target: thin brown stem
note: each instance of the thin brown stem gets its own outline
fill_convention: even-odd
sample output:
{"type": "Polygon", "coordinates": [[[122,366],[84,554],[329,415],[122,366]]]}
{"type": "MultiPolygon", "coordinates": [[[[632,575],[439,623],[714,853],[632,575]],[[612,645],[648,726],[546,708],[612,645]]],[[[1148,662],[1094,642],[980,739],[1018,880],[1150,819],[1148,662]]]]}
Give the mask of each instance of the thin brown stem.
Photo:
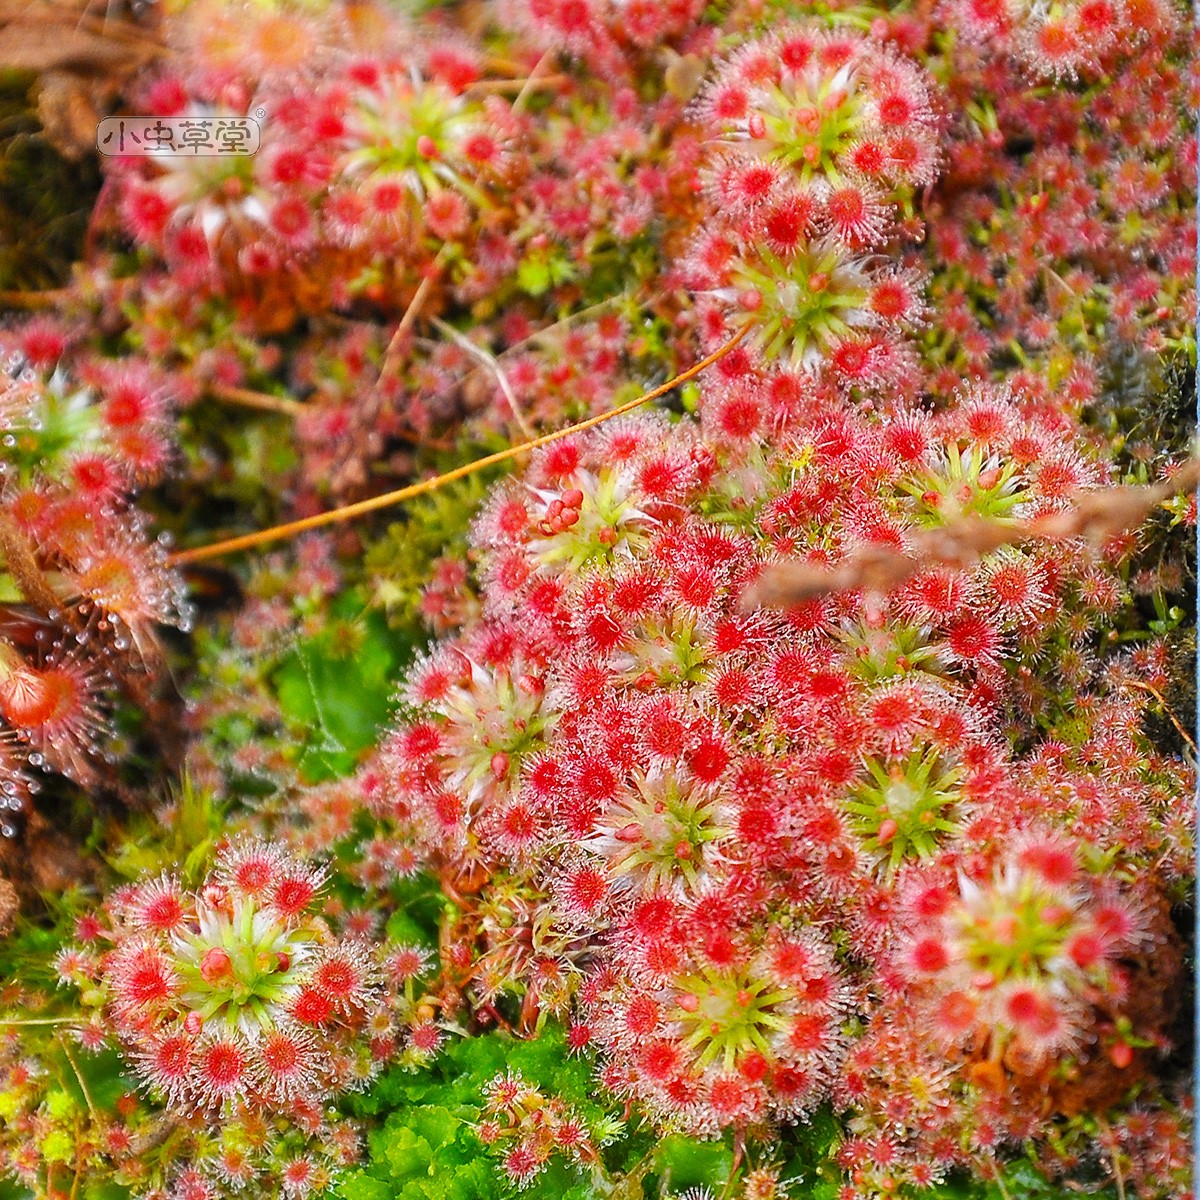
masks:
{"type": "Polygon", "coordinates": [[[59,1037],[58,1041],[62,1047],[64,1054],[75,1076],[85,1100],[86,1105],[93,1119],[98,1119],[99,1115],[84,1076],[65,1038],[59,1037]]]}
{"type": "Polygon", "coordinates": [[[171,556],[171,564],[178,565],[200,561],[293,537],[309,530],[347,521],[436,490],[450,483],[568,436],[587,430],[628,412],[671,391],[692,378],[731,352],[749,332],[750,326],[746,325],[722,346],[673,378],[630,401],[562,429],[488,455],[430,479],[372,498],[271,528],[179,552],[171,556]]]}
{"type": "Polygon", "coordinates": [[[569,82],[571,76],[561,73],[557,73],[536,78],[496,80],[481,80],[468,86],[467,91],[477,94],[502,94],[511,92],[519,94],[523,91],[552,89],[569,82]]]}
{"type": "Polygon", "coordinates": [[[386,379],[397,370],[402,343],[404,338],[416,320],[436,280],[440,273],[445,253],[443,249],[423,276],[391,338],[386,349],[380,376],[381,381],[386,379]]]}
{"type": "Polygon", "coordinates": [[[83,1172],[84,1162],[84,1142],[77,1124],[75,1135],[76,1147],[74,1172],[68,1200],[77,1200],[83,1172]]]}
{"type": "Polygon", "coordinates": [[[0,291],[0,308],[32,310],[42,310],[56,308],[70,293],[70,289],[63,288],[40,291],[6,290],[0,291]]]}
{"type": "Polygon", "coordinates": [[[295,418],[303,411],[305,406],[299,402],[289,398],[276,396],[240,387],[212,383],[207,390],[212,397],[221,401],[247,408],[275,413],[295,418]]]}
{"type": "Polygon", "coordinates": [[[720,1200],[727,1200],[731,1194],[744,1158],[745,1149],[744,1132],[740,1129],[736,1129],[734,1133],[734,1153],[727,1180],[721,1194],[720,1200]]]}
{"type": "Polygon", "coordinates": [[[494,56],[488,56],[485,62],[486,69],[493,72],[514,76],[523,76],[528,70],[528,66],[510,59],[494,56]]]}
{"type": "Polygon", "coordinates": [[[538,81],[547,65],[553,57],[555,52],[551,49],[547,49],[535,65],[513,101],[512,108],[513,113],[519,112],[533,91],[538,86],[538,81]]]}
{"type": "Polygon", "coordinates": [[[1160,691],[1150,684],[1140,680],[1129,680],[1128,685],[1136,689],[1146,692],[1156,700],[1164,715],[1177,731],[1194,756],[1200,756],[1196,742],[1176,716],[1160,691]]]}
{"type": "Polygon", "coordinates": [[[18,1018],[12,1019],[0,1018],[0,1028],[32,1026],[60,1026],[74,1024],[78,1024],[78,1018],[60,1017],[62,1018],[18,1018]]]}

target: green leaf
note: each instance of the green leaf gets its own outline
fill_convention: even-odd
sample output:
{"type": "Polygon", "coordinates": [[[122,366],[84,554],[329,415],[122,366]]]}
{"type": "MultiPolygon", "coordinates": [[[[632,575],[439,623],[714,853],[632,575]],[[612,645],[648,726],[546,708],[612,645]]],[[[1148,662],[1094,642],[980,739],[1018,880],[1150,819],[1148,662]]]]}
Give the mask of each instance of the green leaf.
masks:
{"type": "Polygon", "coordinates": [[[461,1119],[442,1106],[425,1106],[414,1111],[408,1119],[408,1126],[434,1149],[438,1149],[455,1140],[456,1133],[463,1123],[461,1119]]]}
{"type": "MultiPolygon", "coordinates": [[[[474,1127],[481,1114],[485,1085],[498,1074],[512,1069],[545,1093],[562,1096],[597,1133],[617,1131],[618,1136],[604,1150],[605,1166],[614,1181],[640,1161],[650,1148],[647,1134],[628,1134],[616,1119],[619,1111],[598,1095],[591,1065],[584,1059],[568,1056],[562,1029],[550,1024],[539,1038],[523,1042],[497,1032],[453,1041],[428,1069],[416,1073],[394,1068],[384,1073],[365,1094],[350,1100],[348,1107],[360,1116],[388,1112],[387,1120],[369,1136],[369,1178],[388,1181],[390,1197],[400,1200],[554,1200],[589,1200],[600,1193],[585,1171],[556,1156],[526,1190],[520,1190],[506,1178],[499,1157],[480,1142],[474,1127]]],[[[336,1193],[346,1200],[375,1200],[368,1188],[360,1197],[341,1189],[336,1193]]],[[[632,1200],[641,1192],[620,1193],[632,1200]]]]}
{"type": "Polygon", "coordinates": [[[433,1150],[428,1141],[403,1124],[389,1122],[387,1129],[391,1131],[386,1143],[385,1157],[392,1170],[393,1179],[400,1182],[412,1176],[428,1174],[433,1160],[433,1150]]]}
{"type": "Polygon", "coordinates": [[[300,759],[300,769],[312,783],[352,772],[362,752],[376,744],[380,729],[390,717],[390,679],[400,663],[411,655],[412,640],[389,628],[382,614],[371,613],[330,625],[320,635],[302,640],[277,666],[272,676],[281,708],[290,722],[306,737],[300,759]],[[354,643],[349,647],[336,639],[352,635],[354,643]]]}
{"type": "Polygon", "coordinates": [[[494,1162],[482,1154],[459,1166],[452,1177],[446,1190],[443,1194],[448,1200],[480,1200],[499,1195],[498,1171],[494,1162]]]}
{"type": "Polygon", "coordinates": [[[653,1167],[662,1176],[664,1191],[668,1185],[672,1191],[680,1191],[690,1187],[716,1187],[725,1184],[732,1168],[732,1150],[723,1141],[705,1142],[679,1134],[673,1134],[663,1139],[654,1154],[653,1167]]]}
{"type": "Polygon", "coordinates": [[[361,1171],[357,1171],[342,1179],[338,1187],[338,1195],[347,1200],[391,1200],[392,1190],[388,1183],[368,1175],[361,1171]]]}

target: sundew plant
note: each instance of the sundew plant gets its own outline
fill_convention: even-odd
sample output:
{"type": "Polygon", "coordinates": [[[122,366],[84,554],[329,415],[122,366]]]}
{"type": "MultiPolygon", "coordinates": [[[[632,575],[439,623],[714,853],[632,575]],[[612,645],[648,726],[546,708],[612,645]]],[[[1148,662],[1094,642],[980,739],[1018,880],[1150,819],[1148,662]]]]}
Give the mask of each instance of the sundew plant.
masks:
{"type": "Polygon", "coordinates": [[[0,68],[29,106],[0,132],[0,231],[21,243],[0,261],[0,1200],[1191,1200],[1195,814],[1196,33],[1177,0],[410,0],[176,0],[159,5],[40,5],[0,15],[0,68]],[[91,141],[100,119],[177,131],[178,145],[91,141]],[[29,196],[83,235],[30,240],[29,196]],[[252,142],[198,140],[253,124],[252,142]]]}

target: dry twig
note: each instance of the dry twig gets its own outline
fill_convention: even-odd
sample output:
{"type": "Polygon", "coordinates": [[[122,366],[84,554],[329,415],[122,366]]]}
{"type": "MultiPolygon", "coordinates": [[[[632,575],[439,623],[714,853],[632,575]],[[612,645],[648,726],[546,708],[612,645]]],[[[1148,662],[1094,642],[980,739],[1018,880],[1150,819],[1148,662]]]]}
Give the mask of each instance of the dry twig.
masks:
{"type": "Polygon", "coordinates": [[[935,567],[963,568],[1001,547],[1040,538],[1054,540],[1081,537],[1096,545],[1141,524],[1156,506],[1176,494],[1193,489],[1200,480],[1200,459],[1191,459],[1170,479],[1154,485],[1109,487],[1080,493],[1065,510],[1028,521],[998,521],[972,516],[913,534],[904,553],[884,546],[864,546],[833,567],[795,561],[771,564],[742,592],[741,609],[788,608],[825,595],[852,590],[884,595],[917,573],[935,567]]]}
{"type": "Polygon", "coordinates": [[[211,384],[207,390],[213,398],[242,407],[279,414],[294,418],[300,415],[304,410],[304,405],[295,400],[239,387],[217,384],[211,384]]]}
{"type": "Polygon", "coordinates": [[[174,566],[203,560],[295,536],[308,530],[346,521],[438,489],[449,483],[489,467],[515,458],[549,443],[594,427],[633,410],[684,383],[731,352],[750,331],[747,324],[723,345],[676,376],[628,402],[564,428],[473,461],[440,475],[379,496],[264,530],[176,553],[169,559],[174,566]]]}

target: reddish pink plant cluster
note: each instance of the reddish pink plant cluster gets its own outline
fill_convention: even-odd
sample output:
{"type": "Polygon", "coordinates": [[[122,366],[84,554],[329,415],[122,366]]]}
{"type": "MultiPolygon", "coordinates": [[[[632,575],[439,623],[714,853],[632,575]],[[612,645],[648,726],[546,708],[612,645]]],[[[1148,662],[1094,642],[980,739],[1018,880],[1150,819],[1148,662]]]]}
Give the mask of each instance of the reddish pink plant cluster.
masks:
{"type": "Polygon", "coordinates": [[[1039,76],[1054,78],[1096,77],[1126,55],[1159,45],[1176,31],[1181,17],[1174,7],[1159,0],[1080,0],[1043,7],[1024,0],[946,0],[943,20],[960,30],[964,40],[996,50],[1006,50],[1039,76]]]}
{"type": "MultiPolygon", "coordinates": [[[[1034,87],[1023,62],[995,54],[995,33],[974,44],[960,39],[955,52],[929,64],[945,85],[948,103],[963,114],[947,130],[942,192],[923,208],[928,227],[927,259],[935,270],[929,301],[938,314],[939,341],[931,361],[934,390],[949,396],[963,379],[1004,369],[1072,393],[1076,404],[1090,404],[1105,386],[1106,350],[1120,345],[1130,388],[1147,365],[1138,356],[1168,354],[1188,339],[1195,322],[1194,138],[1181,134],[1179,120],[1187,89],[1185,35],[1167,7],[1130,5],[1129,26],[1124,26],[1123,4],[1057,5],[1054,11],[1106,13],[1123,31],[1109,41],[1089,36],[1083,49],[1103,52],[1103,87],[1034,87]],[[1137,35],[1136,8],[1146,20],[1143,37],[1137,35]]],[[[897,32],[914,52],[929,53],[940,34],[936,23],[906,22],[897,32]]],[[[1048,14],[1027,9],[1019,27],[1028,28],[1048,14]]]]}
{"type": "MultiPolygon", "coordinates": [[[[1046,669],[1129,601],[1117,575],[1084,543],[999,550],[965,571],[933,567],[887,597],[853,592],[806,604],[786,617],[738,611],[738,595],[764,563],[782,555],[830,564],[862,544],[904,546],[909,534],[972,514],[1001,521],[1054,510],[1105,476],[1055,409],[992,389],[973,392],[940,416],[818,410],[795,416],[771,450],[754,440],[709,441],[693,425],[634,419],[543,450],[522,479],[499,486],[476,526],[485,615],[415,668],[404,694],[415,715],[390,738],[371,803],[394,829],[393,870],[433,865],[451,887],[523,897],[532,952],[503,956],[501,925],[479,965],[480,997],[515,991],[529,1016],[574,997],[573,1043],[600,1049],[604,1085],[638,1101],[661,1122],[700,1131],[799,1114],[830,1093],[857,1104],[855,1042],[843,1032],[848,1003],[881,1003],[861,1045],[870,1047],[892,1019],[885,998],[906,979],[929,999],[911,1010],[913,1052],[945,1056],[947,1021],[958,1021],[959,1069],[943,1068],[950,1102],[938,1109],[939,1137],[896,1150],[913,1169],[934,1144],[938,1172],[965,1158],[956,1131],[978,1119],[971,1054],[994,1055],[1016,1074],[1093,1053],[1104,1007],[1119,1012],[1130,996],[1126,960],[1138,947],[1173,952],[1138,916],[1152,892],[1080,864],[1119,855],[1136,875],[1157,860],[1187,872],[1186,783],[1153,755],[1137,727],[1142,701],[1131,659],[1079,668],[1085,735],[1018,753],[1008,732],[1052,711],[1046,669]],[[1102,775],[1110,739],[1129,738],[1129,774],[1102,775]]],[[[1162,1038],[1152,1022],[1131,1036],[1162,1038]]]]}
{"type": "Polygon", "coordinates": [[[661,337],[620,336],[649,309],[662,314],[687,355],[692,338],[671,263],[695,220],[699,144],[683,113],[696,84],[682,77],[666,94],[644,97],[635,79],[678,45],[705,52],[715,32],[690,0],[680,4],[560,6],[569,25],[581,19],[580,42],[607,64],[594,80],[573,79],[541,62],[535,44],[565,45],[554,16],[520,3],[489,37],[507,44],[500,56],[432,21],[415,30],[390,14],[256,13],[235,27],[217,5],[197,3],[170,24],[184,53],[143,83],[132,102],[138,111],[167,116],[252,115],[262,128],[262,148],[255,156],[115,158],[95,221],[117,244],[132,238],[140,253],[135,276],[97,268],[82,291],[98,325],[123,320],[126,341],[189,378],[189,399],[212,394],[230,404],[229,389],[294,390],[305,396],[295,488],[302,511],[326,489],[338,495],[361,487],[368,467],[412,470],[408,456],[380,461],[396,445],[469,424],[516,433],[601,402],[619,383],[624,365],[662,352],[661,337]],[[402,336],[381,376],[382,348],[408,308],[447,320],[427,337],[402,336]],[[306,370],[309,348],[334,369],[316,374],[306,370]],[[599,295],[609,312],[575,323],[599,295]],[[525,24],[537,27],[531,43],[512,40],[525,24]],[[347,316],[357,325],[338,346],[347,316]],[[297,353],[306,317],[316,319],[297,353]],[[469,335],[457,335],[469,313],[469,335]]]}
{"type": "Polygon", "coordinates": [[[328,1119],[315,1130],[304,1130],[254,1115],[222,1121],[219,1131],[176,1111],[167,1118],[153,1104],[129,1092],[118,1097],[111,1111],[93,1113],[72,1103],[58,1085],[57,1056],[33,1053],[13,1035],[0,1042],[0,1080],[5,1102],[4,1169],[35,1194],[58,1195],[65,1164],[78,1160],[80,1139],[86,1137],[88,1182],[102,1176],[127,1192],[152,1200],[215,1200],[249,1191],[256,1195],[299,1200],[321,1194],[358,1155],[358,1132],[347,1122],[328,1119]],[[93,1122],[86,1130],[80,1127],[86,1115],[93,1122]]]}
{"type": "Polygon", "coordinates": [[[43,766],[90,786],[98,781],[97,763],[112,754],[105,720],[110,694],[156,668],[161,658],[156,626],[187,623],[188,608],[181,579],[167,569],[165,547],[147,537],[145,517],[131,503],[135,491],[159,478],[170,457],[170,400],[163,381],[143,364],[70,357],[66,333],[53,321],[39,318],[3,335],[4,375],[0,382],[0,425],[6,450],[0,467],[1,533],[6,585],[31,607],[8,614],[0,638],[0,808],[17,811],[43,766]]]}
{"type": "Polygon", "coordinates": [[[922,315],[919,278],[879,258],[878,251],[912,228],[912,190],[933,182],[938,164],[938,125],[923,72],[884,46],[855,34],[835,34],[800,25],[742,45],[729,59],[695,104],[708,134],[722,148],[709,167],[711,196],[720,220],[707,226],[690,253],[690,281],[735,315],[731,323],[717,311],[701,312],[701,327],[714,344],[728,336],[731,325],[750,318],[756,366],[782,361],[813,375],[828,374],[842,386],[910,392],[916,362],[905,352],[903,335],[922,315]]]}
{"type": "Polygon", "coordinates": [[[273,79],[274,93],[257,94],[219,72],[191,81],[159,79],[147,97],[156,114],[170,116],[200,115],[207,110],[242,116],[255,104],[266,129],[263,148],[254,156],[144,158],[124,160],[118,204],[125,226],[138,241],[162,254],[175,284],[245,291],[256,280],[286,277],[293,262],[305,264],[306,287],[346,289],[349,267],[365,268],[421,252],[424,235],[446,240],[466,234],[475,206],[490,204],[484,188],[503,171],[503,145],[511,135],[507,105],[470,104],[460,91],[470,77],[453,88],[437,77],[427,83],[412,80],[413,61],[387,57],[354,59],[319,91],[301,94],[287,74],[273,79]]]}
{"type": "Polygon", "coordinates": [[[335,938],[316,912],[323,875],[269,843],[247,842],[231,846],[218,857],[213,873],[195,893],[168,876],[124,889],[107,903],[108,924],[92,917],[84,921],[85,947],[63,952],[58,963],[61,978],[82,987],[94,1015],[86,1040],[100,1044],[112,1033],[121,1042],[144,1083],[174,1109],[215,1113],[282,1112],[301,1125],[318,1126],[328,1097],[366,1083],[380,1066],[373,1049],[390,1054],[391,1017],[383,1005],[381,974],[374,947],[360,938],[335,938]],[[368,1029],[378,1040],[368,1044],[368,1029]]]}
{"type": "MultiPolygon", "coordinates": [[[[1007,1054],[1034,1063],[1067,1050],[1078,1050],[1081,1032],[1089,1024],[1086,1007],[1091,1000],[1128,991],[1120,960],[1147,935],[1136,910],[1104,876],[1082,870],[1078,847],[1069,842],[1033,839],[1004,862],[984,887],[965,877],[958,882],[958,895],[936,883],[915,893],[909,903],[915,930],[907,951],[910,983],[933,998],[929,1017],[951,1042],[987,1042],[996,1061],[1007,1054]]],[[[1110,1052],[1117,1066],[1131,1062],[1132,1048],[1123,1043],[1110,1052]]]]}
{"type": "Polygon", "coordinates": [[[641,52],[650,51],[693,31],[704,9],[700,0],[501,0],[502,23],[517,31],[522,44],[529,44],[543,51],[562,51],[582,59],[596,74],[618,78],[623,83],[632,73],[641,52]]]}
{"type": "Polygon", "coordinates": [[[477,1126],[478,1137],[487,1146],[494,1146],[503,1151],[503,1166],[507,1175],[520,1187],[527,1186],[556,1154],[584,1166],[597,1162],[597,1152],[586,1124],[559,1096],[547,1096],[524,1080],[519,1073],[510,1072],[491,1081],[486,1090],[483,1114],[477,1126]]]}

